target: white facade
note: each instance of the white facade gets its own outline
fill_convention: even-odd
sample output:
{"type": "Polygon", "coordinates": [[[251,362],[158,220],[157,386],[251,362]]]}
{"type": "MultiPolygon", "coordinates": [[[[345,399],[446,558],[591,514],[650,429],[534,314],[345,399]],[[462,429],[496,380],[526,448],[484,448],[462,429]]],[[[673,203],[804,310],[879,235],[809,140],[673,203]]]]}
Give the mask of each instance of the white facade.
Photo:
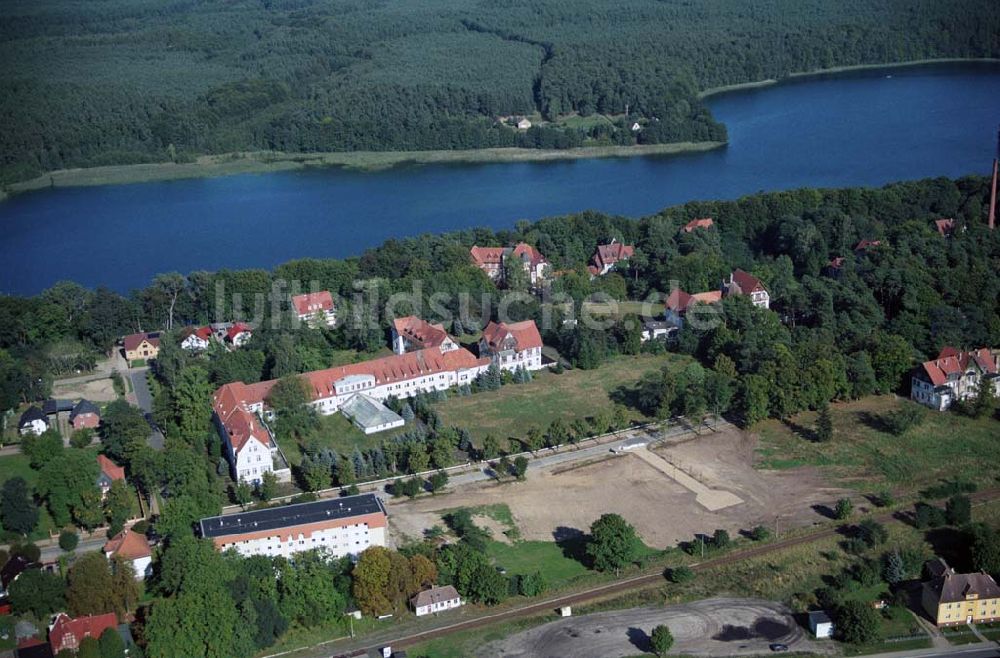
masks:
{"type": "Polygon", "coordinates": [[[209,347],[209,341],[195,334],[191,334],[182,341],[180,345],[183,349],[190,351],[203,351],[209,347]]]}
{"type": "Polygon", "coordinates": [[[330,328],[336,326],[336,312],[333,308],[324,310],[321,305],[317,305],[309,312],[296,315],[300,321],[305,323],[311,328],[316,328],[322,324],[330,328]]]}
{"type": "Polygon", "coordinates": [[[250,437],[236,455],[235,467],[237,480],[244,480],[251,483],[257,483],[261,481],[264,473],[273,471],[273,461],[270,449],[255,437],[250,437]]]}
{"type": "Polygon", "coordinates": [[[427,605],[415,607],[415,614],[417,617],[460,607],[462,603],[460,596],[454,598],[438,602],[432,602],[427,605]]]}
{"type": "Polygon", "coordinates": [[[31,435],[39,436],[42,434],[48,429],[48,425],[46,421],[39,419],[35,419],[23,425],[19,430],[19,432],[22,436],[31,435]]]}
{"type": "Polygon", "coordinates": [[[241,331],[233,335],[231,339],[232,344],[236,347],[241,347],[247,344],[251,340],[252,336],[252,332],[244,330],[246,331],[241,331]]]}
{"type": "Polygon", "coordinates": [[[148,577],[152,572],[151,564],[152,560],[151,556],[146,556],[127,561],[133,568],[135,575],[135,579],[141,581],[148,577]]]}
{"type": "Polygon", "coordinates": [[[334,558],[357,555],[372,546],[386,546],[385,527],[369,527],[367,523],[356,523],[308,531],[304,531],[293,527],[274,531],[268,536],[259,538],[241,539],[239,535],[234,535],[231,542],[228,538],[220,538],[218,545],[222,551],[233,548],[243,556],[261,555],[291,557],[296,553],[316,549],[325,549],[334,558]]]}
{"type": "Polygon", "coordinates": [[[938,411],[946,411],[956,400],[967,400],[976,397],[981,382],[988,386],[992,386],[995,395],[1000,396],[1000,377],[980,376],[976,370],[970,368],[962,374],[948,380],[943,384],[936,386],[921,376],[913,376],[911,382],[911,399],[923,405],[938,411]]]}
{"type": "Polygon", "coordinates": [[[543,368],[541,350],[540,346],[523,350],[510,349],[497,352],[490,355],[492,360],[501,370],[514,371],[522,367],[528,370],[538,370],[543,368]]]}

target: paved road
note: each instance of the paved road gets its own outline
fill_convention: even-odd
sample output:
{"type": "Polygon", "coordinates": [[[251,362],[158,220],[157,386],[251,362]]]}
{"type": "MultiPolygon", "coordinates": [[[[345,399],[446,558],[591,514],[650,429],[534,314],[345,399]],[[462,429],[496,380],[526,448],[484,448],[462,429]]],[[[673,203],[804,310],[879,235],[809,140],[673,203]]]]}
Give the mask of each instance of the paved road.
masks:
{"type": "Polygon", "coordinates": [[[995,658],[1000,658],[1000,647],[995,643],[957,646],[946,649],[941,648],[935,649],[913,650],[875,654],[870,654],[865,658],[995,658]]]}
{"type": "MultiPolygon", "coordinates": [[[[151,413],[153,408],[153,402],[146,378],[148,367],[128,369],[128,376],[131,382],[137,404],[145,413],[151,413]]],[[[164,447],[164,436],[157,430],[151,430],[148,441],[149,445],[156,450],[162,450],[164,447]]]]}
{"type": "Polygon", "coordinates": [[[649,635],[657,624],[667,624],[676,640],[672,651],[686,655],[711,656],[737,656],[767,653],[771,643],[784,643],[793,651],[816,653],[830,652],[831,644],[810,641],[804,629],[796,623],[791,611],[784,604],[757,599],[715,598],[685,604],[662,607],[648,607],[618,610],[562,619],[511,636],[485,646],[477,654],[482,657],[523,658],[623,658],[650,651],[649,635]]]}

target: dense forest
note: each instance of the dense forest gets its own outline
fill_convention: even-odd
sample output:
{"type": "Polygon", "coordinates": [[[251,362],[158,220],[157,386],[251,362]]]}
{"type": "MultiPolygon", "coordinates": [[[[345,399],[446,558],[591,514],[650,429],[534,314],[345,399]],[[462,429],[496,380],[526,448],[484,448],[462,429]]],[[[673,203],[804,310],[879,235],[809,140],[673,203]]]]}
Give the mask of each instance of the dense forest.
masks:
{"type": "Polygon", "coordinates": [[[895,62],[936,57],[1000,57],[1000,7],[990,0],[772,0],[750,4],[740,1],[640,0],[621,7],[596,0],[377,2],[350,0],[236,0],[224,3],[148,0],[96,0],[92,2],[9,0],[0,6],[0,184],[59,168],[189,159],[198,154],[253,150],[310,151],[456,149],[507,146],[562,148],[583,144],[723,140],[726,132],[697,97],[698,90],[838,65],[895,62]],[[615,130],[565,128],[555,120],[567,115],[596,113],[621,117],[615,130]],[[527,131],[516,131],[497,118],[512,115],[539,115],[544,119],[527,131]],[[624,119],[643,121],[644,129],[635,136],[624,119]]]}

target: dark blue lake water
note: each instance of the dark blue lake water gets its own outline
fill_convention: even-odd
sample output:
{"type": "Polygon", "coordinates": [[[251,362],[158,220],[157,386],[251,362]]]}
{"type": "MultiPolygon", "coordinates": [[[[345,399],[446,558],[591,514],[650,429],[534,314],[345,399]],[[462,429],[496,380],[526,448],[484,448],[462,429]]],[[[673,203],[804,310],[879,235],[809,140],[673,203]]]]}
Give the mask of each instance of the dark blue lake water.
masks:
{"type": "Polygon", "coordinates": [[[537,163],[408,166],[369,174],[333,169],[109,186],[53,189],[16,196],[0,204],[0,293],[34,294],[62,278],[124,291],[147,284],[156,272],[207,269],[269,267],[297,257],[341,257],[356,254],[389,238],[475,226],[510,227],[515,221],[590,209],[633,216],[647,215],[667,206],[698,199],[729,199],[756,192],[804,187],[874,186],[897,180],[989,172],[1000,115],[1000,65],[971,64],[920,67],[812,78],[757,90],[718,95],[708,101],[716,117],[727,124],[731,143],[723,150],[691,155],[537,163]]]}

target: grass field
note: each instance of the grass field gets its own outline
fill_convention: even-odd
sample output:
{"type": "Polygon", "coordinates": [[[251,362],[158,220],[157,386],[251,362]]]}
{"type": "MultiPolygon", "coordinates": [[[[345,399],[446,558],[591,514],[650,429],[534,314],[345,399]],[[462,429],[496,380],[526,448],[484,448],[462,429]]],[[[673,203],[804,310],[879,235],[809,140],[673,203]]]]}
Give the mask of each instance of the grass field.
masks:
{"type": "MultiPolygon", "coordinates": [[[[568,370],[559,375],[545,371],[535,372],[533,381],[526,384],[507,385],[498,391],[484,392],[461,398],[453,396],[447,401],[434,405],[445,425],[463,427],[470,431],[477,442],[490,433],[500,438],[522,438],[534,426],[544,430],[553,420],[560,418],[566,421],[591,417],[614,406],[609,394],[621,385],[636,383],[646,372],[658,370],[664,366],[683,362],[686,357],[670,354],[654,355],[619,356],[596,370],[568,370]]],[[[638,421],[648,420],[637,411],[630,410],[632,419],[638,421]]]]}
{"type": "MultiPolygon", "coordinates": [[[[330,447],[347,456],[351,455],[355,447],[363,450],[377,445],[383,440],[391,437],[410,428],[410,423],[403,427],[367,436],[342,414],[338,413],[327,416],[319,416],[319,427],[307,441],[314,441],[322,447],[330,447]]],[[[296,466],[301,463],[302,455],[301,446],[294,441],[284,440],[279,442],[281,448],[290,464],[296,466]]]]}
{"type": "Polygon", "coordinates": [[[835,436],[828,443],[817,443],[809,440],[816,416],[814,412],[801,413],[787,422],[768,420],[755,428],[760,437],[759,467],[779,469],[809,465],[821,468],[841,484],[867,490],[877,487],[912,490],[946,479],[958,477],[984,482],[995,481],[1000,421],[991,418],[973,419],[954,413],[938,413],[928,410],[924,422],[900,436],[893,435],[881,428],[879,416],[910,403],[886,395],[831,406],[835,436]]]}

